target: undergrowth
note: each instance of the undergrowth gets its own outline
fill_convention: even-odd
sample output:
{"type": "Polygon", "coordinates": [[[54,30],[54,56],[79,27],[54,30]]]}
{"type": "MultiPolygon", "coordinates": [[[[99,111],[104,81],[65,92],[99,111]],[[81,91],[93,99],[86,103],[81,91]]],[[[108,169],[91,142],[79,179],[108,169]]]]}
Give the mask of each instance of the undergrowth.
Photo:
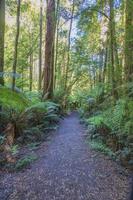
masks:
{"type": "MultiPolygon", "coordinates": [[[[103,97],[102,89],[98,90],[99,89],[95,88],[93,90],[81,99],[81,107],[79,111],[81,117],[81,121],[85,123],[88,128],[89,139],[89,143],[92,148],[112,156],[122,163],[124,165],[128,167],[132,167],[133,147],[133,101],[132,96],[124,96],[126,94],[121,95],[119,99],[114,102],[114,100],[111,96],[107,98],[107,93],[103,97]],[[102,97],[99,96],[102,95],[102,97]]],[[[130,95],[132,90],[130,87],[130,95]]],[[[121,93],[124,92],[120,90],[121,93]]]]}
{"type": "MultiPolygon", "coordinates": [[[[57,124],[60,118],[60,105],[51,101],[41,101],[41,94],[36,92],[25,92],[27,93],[12,91],[11,89],[1,86],[0,87],[0,146],[1,151],[0,154],[0,165],[4,161],[3,157],[5,156],[4,149],[6,147],[5,143],[9,143],[8,152],[11,157],[16,157],[17,153],[19,152],[19,148],[25,144],[29,144],[33,143],[33,150],[38,146],[34,143],[39,143],[44,140],[45,140],[51,130],[55,130],[57,128],[57,124]],[[10,137],[10,142],[9,140],[10,137]]],[[[23,160],[19,160],[17,163],[16,168],[20,168],[33,160],[28,157],[23,160]]],[[[12,160],[14,159],[9,159],[12,160]]]]}
{"type": "Polygon", "coordinates": [[[106,146],[102,141],[96,140],[89,140],[88,142],[91,148],[95,150],[97,150],[105,154],[105,155],[109,155],[111,158],[115,158],[115,154],[112,150],[111,152],[111,149],[106,146]]]}

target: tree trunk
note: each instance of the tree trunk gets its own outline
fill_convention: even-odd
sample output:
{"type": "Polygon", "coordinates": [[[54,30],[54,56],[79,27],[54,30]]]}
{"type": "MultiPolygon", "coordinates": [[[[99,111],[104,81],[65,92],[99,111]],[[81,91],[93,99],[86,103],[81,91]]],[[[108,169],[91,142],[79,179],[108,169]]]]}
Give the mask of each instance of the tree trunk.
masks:
{"type": "Polygon", "coordinates": [[[125,76],[126,82],[129,82],[133,81],[133,1],[131,0],[126,0],[126,12],[125,29],[125,76]]]}
{"type": "Polygon", "coordinates": [[[30,66],[29,70],[30,68],[29,75],[29,90],[32,91],[33,77],[33,54],[31,54],[30,57],[30,66]]]}
{"type": "Polygon", "coordinates": [[[5,25],[5,0],[0,0],[0,84],[3,85],[4,85],[4,80],[3,76],[4,70],[4,41],[5,25]]]}
{"type": "Polygon", "coordinates": [[[54,89],[56,86],[57,72],[58,58],[58,50],[59,36],[59,27],[60,19],[59,12],[60,0],[58,0],[57,3],[56,19],[56,34],[55,49],[55,64],[54,62],[55,68],[54,66],[55,70],[54,68],[55,74],[54,85],[54,89]]]}
{"type": "Polygon", "coordinates": [[[40,0],[40,30],[39,45],[39,75],[38,88],[39,92],[41,90],[42,82],[42,23],[43,19],[42,8],[42,0],[40,0]]]}
{"type": "Polygon", "coordinates": [[[18,0],[17,5],[17,15],[16,24],[17,28],[15,42],[14,56],[13,67],[13,75],[12,86],[12,90],[16,89],[15,88],[16,82],[16,72],[17,64],[18,50],[18,42],[19,38],[20,24],[20,12],[21,0],[18,0]]]}
{"type": "Polygon", "coordinates": [[[105,77],[107,69],[107,65],[108,53],[108,47],[106,47],[105,52],[105,57],[103,71],[102,80],[105,85],[105,77]]]}
{"type": "Polygon", "coordinates": [[[70,54],[71,40],[71,34],[73,22],[74,9],[75,7],[74,0],[73,0],[72,11],[72,13],[70,23],[70,27],[68,37],[68,55],[66,69],[65,85],[65,90],[67,90],[67,87],[68,73],[70,61],[70,54]]]}
{"type": "Polygon", "coordinates": [[[109,0],[110,12],[110,19],[109,23],[110,35],[110,52],[111,68],[111,77],[112,81],[111,79],[112,84],[111,82],[112,86],[112,94],[114,98],[116,97],[115,86],[115,59],[114,55],[115,57],[114,46],[114,35],[115,37],[114,28],[114,22],[115,24],[114,19],[114,0],[109,0]]]}
{"type": "Polygon", "coordinates": [[[43,94],[43,98],[52,98],[53,94],[53,90],[54,68],[54,49],[55,31],[55,0],[47,0],[47,5],[46,22],[47,26],[45,40],[45,61],[44,78],[43,94]]]}

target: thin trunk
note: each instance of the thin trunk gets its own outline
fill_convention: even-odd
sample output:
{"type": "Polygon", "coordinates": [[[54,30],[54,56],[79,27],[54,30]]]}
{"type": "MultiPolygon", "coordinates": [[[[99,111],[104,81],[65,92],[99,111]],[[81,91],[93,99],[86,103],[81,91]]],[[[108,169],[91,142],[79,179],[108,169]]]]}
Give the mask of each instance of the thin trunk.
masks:
{"type": "Polygon", "coordinates": [[[106,47],[105,52],[105,57],[103,71],[103,76],[102,74],[103,78],[101,79],[103,79],[103,83],[105,83],[105,77],[107,69],[107,65],[108,53],[108,47],[106,47]]]}
{"type": "Polygon", "coordinates": [[[54,70],[54,49],[55,31],[55,1],[53,0],[47,0],[47,6],[46,21],[47,27],[46,32],[45,49],[45,64],[44,79],[43,94],[43,98],[52,98],[53,94],[53,88],[54,70]]]}
{"type": "Polygon", "coordinates": [[[20,12],[21,0],[18,0],[17,5],[17,15],[16,24],[17,28],[15,42],[14,56],[13,67],[13,75],[12,86],[12,90],[16,89],[15,88],[16,82],[16,72],[17,64],[18,50],[18,43],[19,39],[20,25],[20,12]]]}
{"type": "Polygon", "coordinates": [[[59,35],[59,27],[60,19],[59,12],[60,0],[58,0],[57,2],[57,6],[56,21],[56,34],[55,49],[55,73],[54,88],[56,87],[57,70],[58,60],[58,49],[59,35]]]}
{"type": "Polygon", "coordinates": [[[109,0],[110,12],[110,19],[109,23],[110,33],[110,50],[111,66],[111,72],[112,88],[112,94],[114,98],[115,96],[115,67],[114,52],[114,0],[109,0]]]}
{"type": "Polygon", "coordinates": [[[68,55],[66,69],[65,85],[65,90],[67,90],[67,86],[68,76],[69,67],[70,61],[70,54],[71,40],[71,34],[73,22],[74,11],[75,7],[74,0],[73,0],[72,11],[71,20],[70,21],[70,25],[68,37],[68,55]]]}
{"type": "Polygon", "coordinates": [[[98,81],[100,84],[102,81],[102,74],[104,67],[104,52],[102,49],[101,52],[99,54],[99,68],[98,81]]]}
{"type": "Polygon", "coordinates": [[[4,70],[4,42],[5,26],[5,0],[0,0],[0,84],[3,85],[4,85],[4,80],[3,76],[4,70]]]}
{"type": "Polygon", "coordinates": [[[29,90],[32,91],[33,79],[33,54],[31,54],[30,57],[30,62],[29,75],[29,90]]]}
{"type": "Polygon", "coordinates": [[[40,0],[40,30],[39,45],[39,77],[38,86],[38,90],[41,90],[42,80],[42,23],[43,19],[42,8],[42,0],[40,0]]]}
{"type": "Polygon", "coordinates": [[[24,80],[24,70],[23,65],[21,70],[22,76],[22,85],[21,83],[22,92],[24,89],[24,84],[23,86],[24,80]]]}

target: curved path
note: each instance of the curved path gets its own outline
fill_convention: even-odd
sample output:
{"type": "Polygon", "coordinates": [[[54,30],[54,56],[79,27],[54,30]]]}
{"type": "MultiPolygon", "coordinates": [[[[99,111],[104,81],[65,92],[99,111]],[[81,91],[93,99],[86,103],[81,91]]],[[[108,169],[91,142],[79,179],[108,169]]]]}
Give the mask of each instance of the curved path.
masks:
{"type": "Polygon", "coordinates": [[[39,158],[36,162],[32,164],[30,169],[27,169],[22,172],[9,174],[5,174],[1,184],[0,185],[0,199],[3,200],[127,200],[129,191],[129,184],[130,180],[129,176],[122,172],[125,170],[119,166],[114,162],[107,157],[101,154],[90,149],[87,144],[84,135],[84,128],[80,125],[78,115],[74,113],[62,120],[59,128],[56,133],[48,143],[43,143],[38,151],[39,158]]]}

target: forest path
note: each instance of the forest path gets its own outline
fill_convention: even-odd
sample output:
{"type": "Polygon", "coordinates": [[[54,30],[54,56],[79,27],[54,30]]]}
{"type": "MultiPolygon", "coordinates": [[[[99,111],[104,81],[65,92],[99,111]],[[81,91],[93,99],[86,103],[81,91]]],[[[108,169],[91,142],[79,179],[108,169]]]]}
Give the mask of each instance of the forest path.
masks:
{"type": "Polygon", "coordinates": [[[107,156],[105,156],[100,153],[94,151],[89,148],[84,135],[85,131],[79,121],[78,115],[76,113],[72,113],[72,114],[61,121],[60,126],[56,133],[48,143],[43,143],[40,148],[38,152],[39,158],[36,162],[32,164],[30,168],[18,173],[5,174],[3,179],[0,185],[0,199],[3,200],[128,200],[127,195],[129,192],[129,183],[130,178],[122,172],[125,171],[114,162],[110,160],[107,156]]]}

